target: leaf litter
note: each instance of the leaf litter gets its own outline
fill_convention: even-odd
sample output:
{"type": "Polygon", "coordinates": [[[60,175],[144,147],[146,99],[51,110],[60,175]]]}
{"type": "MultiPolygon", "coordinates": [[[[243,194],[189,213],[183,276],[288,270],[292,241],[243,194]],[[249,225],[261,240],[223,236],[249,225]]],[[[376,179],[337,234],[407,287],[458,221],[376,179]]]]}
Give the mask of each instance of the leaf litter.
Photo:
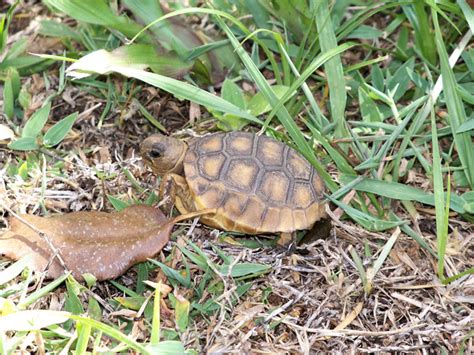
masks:
{"type": "Polygon", "coordinates": [[[72,275],[78,280],[83,280],[83,274],[87,273],[91,274],[98,280],[106,280],[118,277],[132,266],[154,256],[167,244],[174,223],[165,217],[159,209],[153,207],[136,205],[129,207],[119,212],[111,213],[92,211],[82,211],[49,217],[41,217],[24,214],[10,218],[10,229],[0,237],[0,251],[6,256],[14,260],[28,257],[30,261],[28,266],[37,272],[47,271],[48,278],[55,279],[67,271],[71,271],[72,275]]]}

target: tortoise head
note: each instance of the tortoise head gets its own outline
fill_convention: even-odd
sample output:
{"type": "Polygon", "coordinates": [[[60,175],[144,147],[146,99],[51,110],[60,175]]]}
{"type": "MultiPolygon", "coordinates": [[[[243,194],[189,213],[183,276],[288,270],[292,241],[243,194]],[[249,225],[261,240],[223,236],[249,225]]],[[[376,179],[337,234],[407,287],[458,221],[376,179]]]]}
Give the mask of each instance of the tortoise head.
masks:
{"type": "Polygon", "coordinates": [[[183,171],[183,162],[185,154],[187,150],[187,145],[183,142],[177,139],[158,134],[156,134],[149,137],[142,142],[140,146],[140,154],[145,162],[152,168],[153,172],[159,175],[163,175],[167,173],[174,173],[181,174],[183,171]]]}

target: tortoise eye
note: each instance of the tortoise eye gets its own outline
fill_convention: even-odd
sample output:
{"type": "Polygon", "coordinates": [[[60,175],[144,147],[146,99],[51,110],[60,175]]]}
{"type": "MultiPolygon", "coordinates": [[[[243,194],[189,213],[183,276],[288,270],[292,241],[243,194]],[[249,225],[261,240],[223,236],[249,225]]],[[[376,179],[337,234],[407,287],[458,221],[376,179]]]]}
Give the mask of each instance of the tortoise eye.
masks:
{"type": "Polygon", "coordinates": [[[150,158],[154,159],[159,158],[161,157],[162,153],[161,151],[156,149],[152,149],[149,153],[150,158]]]}
{"type": "Polygon", "coordinates": [[[162,157],[164,152],[165,148],[162,144],[155,144],[157,143],[153,144],[148,154],[151,159],[156,159],[162,157]]]}

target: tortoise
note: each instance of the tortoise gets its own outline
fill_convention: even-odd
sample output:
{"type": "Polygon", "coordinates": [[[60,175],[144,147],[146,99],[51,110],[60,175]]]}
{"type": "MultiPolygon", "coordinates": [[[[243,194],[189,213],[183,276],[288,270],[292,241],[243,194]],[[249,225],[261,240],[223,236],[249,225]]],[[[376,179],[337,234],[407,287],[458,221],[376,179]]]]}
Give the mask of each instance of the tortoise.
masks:
{"type": "Polygon", "coordinates": [[[279,244],[290,246],[297,230],[311,229],[316,222],[325,216],[323,200],[324,185],[319,175],[306,159],[294,149],[272,138],[247,132],[233,132],[227,133],[215,133],[192,139],[189,145],[177,139],[159,134],[153,135],[144,140],[140,147],[140,153],[145,163],[151,167],[154,173],[163,177],[160,187],[160,197],[168,195],[181,214],[207,210],[213,212],[201,215],[201,222],[209,226],[222,230],[252,234],[277,233],[281,235],[279,244]]]}

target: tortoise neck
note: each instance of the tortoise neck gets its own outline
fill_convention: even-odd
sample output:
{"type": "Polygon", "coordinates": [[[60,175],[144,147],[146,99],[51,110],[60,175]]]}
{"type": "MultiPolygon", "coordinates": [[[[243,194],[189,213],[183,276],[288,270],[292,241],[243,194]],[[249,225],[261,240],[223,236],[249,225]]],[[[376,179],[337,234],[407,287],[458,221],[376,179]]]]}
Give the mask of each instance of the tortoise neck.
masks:
{"type": "Polygon", "coordinates": [[[184,159],[188,149],[188,145],[183,142],[180,143],[182,143],[181,146],[182,147],[181,152],[178,159],[177,158],[176,163],[174,166],[168,173],[173,173],[181,175],[184,171],[184,159]]]}

